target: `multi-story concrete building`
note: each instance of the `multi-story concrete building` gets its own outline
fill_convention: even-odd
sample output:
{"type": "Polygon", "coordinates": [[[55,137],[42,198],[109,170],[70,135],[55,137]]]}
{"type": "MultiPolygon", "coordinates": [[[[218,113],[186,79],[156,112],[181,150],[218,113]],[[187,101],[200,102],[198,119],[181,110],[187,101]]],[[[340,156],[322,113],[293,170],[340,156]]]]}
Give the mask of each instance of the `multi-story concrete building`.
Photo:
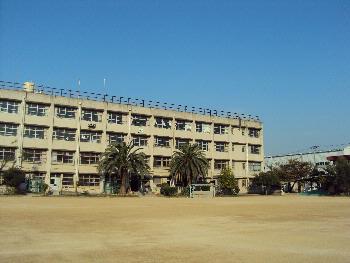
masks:
{"type": "Polygon", "coordinates": [[[11,158],[31,176],[41,177],[53,188],[59,190],[63,189],[72,190],[78,185],[78,191],[101,191],[103,186],[97,171],[99,156],[111,142],[132,141],[137,146],[142,147],[142,151],[148,156],[152,174],[152,185],[167,182],[169,174],[168,168],[172,153],[182,145],[188,143],[197,143],[205,152],[211,165],[206,180],[213,181],[224,166],[231,166],[238,180],[242,192],[246,191],[249,181],[263,166],[263,135],[262,124],[257,117],[222,112],[201,108],[197,109],[185,106],[91,93],[37,86],[28,82],[23,85],[19,83],[0,82],[0,159],[11,158]]]}

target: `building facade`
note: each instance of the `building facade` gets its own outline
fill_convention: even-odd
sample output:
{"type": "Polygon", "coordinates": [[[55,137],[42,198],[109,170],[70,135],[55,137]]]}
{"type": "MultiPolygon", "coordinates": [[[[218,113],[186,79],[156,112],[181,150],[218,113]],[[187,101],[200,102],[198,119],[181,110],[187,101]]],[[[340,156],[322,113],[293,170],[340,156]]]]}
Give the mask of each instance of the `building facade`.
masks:
{"type": "Polygon", "coordinates": [[[97,163],[100,155],[111,142],[132,142],[143,150],[148,158],[152,177],[151,182],[152,186],[168,181],[170,160],[173,152],[184,144],[197,143],[205,152],[210,165],[206,181],[214,181],[223,167],[230,166],[238,179],[241,191],[245,192],[249,184],[249,179],[262,170],[264,158],[263,151],[263,127],[259,119],[248,116],[242,116],[199,108],[199,110],[185,106],[155,102],[151,103],[141,100],[68,90],[60,90],[39,86],[29,83],[24,84],[1,82],[0,97],[0,159],[11,159],[31,177],[41,177],[52,189],[72,191],[77,187],[79,191],[100,192],[103,188],[103,183],[97,171],[97,163]]]}
{"type": "Polygon", "coordinates": [[[319,168],[324,168],[328,165],[332,164],[333,161],[336,160],[336,157],[341,156],[347,158],[350,156],[350,146],[346,146],[344,147],[335,149],[325,150],[317,150],[301,153],[289,154],[281,155],[265,156],[265,170],[269,170],[269,167],[287,163],[290,160],[295,160],[312,163],[315,166],[319,168]]]}

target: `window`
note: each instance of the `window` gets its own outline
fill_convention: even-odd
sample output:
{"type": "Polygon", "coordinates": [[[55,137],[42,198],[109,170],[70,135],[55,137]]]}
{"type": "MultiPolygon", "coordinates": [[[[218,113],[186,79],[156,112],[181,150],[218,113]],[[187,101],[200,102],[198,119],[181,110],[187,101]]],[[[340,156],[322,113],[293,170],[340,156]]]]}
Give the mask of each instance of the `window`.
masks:
{"type": "Polygon", "coordinates": [[[215,142],[215,150],[218,152],[228,152],[228,143],[222,142],[215,142]]]}
{"type": "Polygon", "coordinates": [[[56,163],[67,164],[73,164],[74,162],[74,152],[72,151],[53,151],[52,154],[52,163],[58,164],[56,163]]]}
{"type": "Polygon", "coordinates": [[[81,142],[82,142],[101,143],[101,138],[102,134],[101,132],[87,131],[81,131],[80,138],[81,142]]]}
{"type": "Polygon", "coordinates": [[[228,160],[214,160],[214,169],[218,170],[222,170],[224,168],[228,166],[229,162],[228,160]]]}
{"type": "Polygon", "coordinates": [[[147,146],[148,142],[148,137],[144,136],[133,136],[132,139],[134,145],[137,146],[141,147],[142,146],[147,146]]]}
{"type": "Polygon", "coordinates": [[[242,126],[241,131],[242,136],[246,135],[245,134],[245,128],[243,127],[242,126]]]}
{"type": "Polygon", "coordinates": [[[176,130],[191,131],[192,126],[192,122],[191,121],[181,120],[177,119],[176,122],[176,130]]]}
{"type": "Polygon", "coordinates": [[[69,174],[63,173],[62,176],[62,187],[66,187],[73,186],[74,184],[73,176],[74,176],[73,174],[69,174]]]}
{"type": "Polygon", "coordinates": [[[153,166],[156,167],[169,167],[170,165],[170,163],[171,157],[158,156],[154,156],[154,161],[153,166]]]}
{"type": "Polygon", "coordinates": [[[155,117],[155,123],[154,127],[166,129],[170,129],[171,127],[171,119],[160,117],[155,117]]]}
{"type": "Polygon", "coordinates": [[[214,124],[214,134],[228,134],[229,126],[227,125],[218,124],[214,124]]]}
{"type": "Polygon", "coordinates": [[[91,174],[80,174],[79,177],[79,186],[85,186],[94,187],[98,187],[100,184],[100,177],[99,175],[91,174]]]}
{"type": "Polygon", "coordinates": [[[34,171],[30,173],[25,173],[26,178],[33,179],[41,180],[44,181],[46,176],[46,173],[42,172],[38,172],[34,171]]]}
{"type": "Polygon", "coordinates": [[[211,131],[211,124],[209,123],[200,122],[196,122],[196,132],[203,133],[210,133],[211,131]]]}
{"type": "Polygon", "coordinates": [[[232,148],[231,149],[233,153],[234,151],[235,146],[233,142],[232,144],[232,148]]]}
{"type": "Polygon", "coordinates": [[[246,148],[244,144],[242,147],[242,152],[245,152],[245,148],[246,148]]]}
{"type": "Polygon", "coordinates": [[[235,163],[236,162],[232,161],[232,169],[236,168],[235,167],[235,163]]]}
{"type": "Polygon", "coordinates": [[[109,144],[116,143],[120,143],[124,142],[124,140],[125,134],[119,133],[108,133],[108,142],[109,144]]]}
{"type": "Polygon", "coordinates": [[[245,170],[246,168],[246,163],[244,161],[242,164],[242,169],[245,170]]]}
{"type": "Polygon", "coordinates": [[[166,137],[159,137],[155,136],[155,141],[154,146],[159,147],[170,147],[170,138],[166,137]]]}
{"type": "Polygon", "coordinates": [[[63,106],[56,106],[55,109],[55,113],[57,117],[62,118],[70,118],[74,119],[76,115],[76,108],[63,106]]]}
{"type": "Polygon", "coordinates": [[[249,162],[249,171],[257,172],[261,171],[261,163],[259,162],[249,162]]]}
{"type": "Polygon", "coordinates": [[[19,102],[15,101],[4,100],[0,100],[0,112],[14,113],[18,113],[18,108],[19,102]]]}
{"type": "Polygon", "coordinates": [[[28,138],[43,139],[45,138],[45,128],[41,126],[25,126],[24,131],[24,137],[28,138]]]}
{"type": "Polygon", "coordinates": [[[176,138],[176,146],[175,144],[176,149],[179,149],[184,146],[190,144],[191,139],[190,141],[190,139],[186,139],[176,138]]]}
{"type": "Polygon", "coordinates": [[[40,149],[23,149],[23,157],[22,157],[24,162],[35,163],[43,163],[45,160],[46,162],[46,150],[40,149]]]}
{"type": "Polygon", "coordinates": [[[251,145],[249,146],[250,150],[250,153],[253,154],[260,154],[260,145],[251,145]]]}
{"type": "Polygon", "coordinates": [[[132,125],[135,126],[147,126],[148,122],[148,120],[147,116],[143,115],[137,115],[133,114],[132,117],[132,125]]]}
{"type": "Polygon", "coordinates": [[[82,120],[94,122],[101,122],[102,118],[102,112],[94,110],[87,109],[83,109],[82,112],[82,120]]]}
{"type": "Polygon", "coordinates": [[[118,112],[108,112],[108,123],[119,124],[123,124],[123,114],[118,112]]]}
{"type": "Polygon", "coordinates": [[[76,134],[76,130],[72,129],[60,128],[54,128],[53,133],[53,139],[57,140],[74,141],[75,141],[76,134]]]}
{"type": "Polygon", "coordinates": [[[4,147],[0,147],[0,160],[14,161],[15,159],[15,154],[16,148],[4,147]]]}
{"type": "Polygon", "coordinates": [[[47,114],[47,106],[43,104],[31,103],[27,103],[26,106],[26,114],[29,115],[42,116],[46,116],[47,114]]]}
{"type": "Polygon", "coordinates": [[[17,134],[17,130],[18,126],[17,124],[5,123],[0,123],[0,135],[3,136],[16,136],[17,134]]]}
{"type": "Polygon", "coordinates": [[[100,153],[92,152],[81,152],[80,155],[80,164],[97,164],[99,160],[100,153]]]}
{"type": "Polygon", "coordinates": [[[200,140],[196,140],[196,142],[200,149],[202,149],[204,151],[209,151],[209,147],[210,141],[200,140]]]}
{"type": "Polygon", "coordinates": [[[259,138],[260,133],[260,129],[252,128],[248,128],[248,135],[251,137],[259,138]]]}

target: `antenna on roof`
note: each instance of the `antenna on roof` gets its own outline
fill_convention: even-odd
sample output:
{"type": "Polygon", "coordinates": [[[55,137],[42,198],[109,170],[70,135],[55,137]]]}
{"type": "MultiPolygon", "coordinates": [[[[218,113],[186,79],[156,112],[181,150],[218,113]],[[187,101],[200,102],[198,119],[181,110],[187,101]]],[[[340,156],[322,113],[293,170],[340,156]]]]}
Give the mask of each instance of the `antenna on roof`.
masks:
{"type": "Polygon", "coordinates": [[[80,77],[78,80],[78,99],[80,96],[80,86],[81,82],[80,81],[80,77]]]}
{"type": "Polygon", "coordinates": [[[103,79],[104,90],[107,95],[106,84],[106,78],[103,79]]]}

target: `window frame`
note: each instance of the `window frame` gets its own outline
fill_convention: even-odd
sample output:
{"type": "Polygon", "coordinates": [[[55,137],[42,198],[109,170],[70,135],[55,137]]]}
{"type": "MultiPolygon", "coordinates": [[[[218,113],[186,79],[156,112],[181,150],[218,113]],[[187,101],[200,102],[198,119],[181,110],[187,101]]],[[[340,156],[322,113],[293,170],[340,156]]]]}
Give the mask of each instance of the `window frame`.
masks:
{"type": "Polygon", "coordinates": [[[176,130],[188,131],[192,131],[192,121],[185,120],[179,119],[175,119],[175,126],[176,130]]]}
{"type": "Polygon", "coordinates": [[[154,136],[154,147],[159,147],[170,148],[170,142],[171,138],[162,136],[154,136]],[[164,142],[166,143],[158,144],[160,143],[158,142],[163,140],[168,140],[166,141],[164,142]]]}
{"type": "Polygon", "coordinates": [[[153,167],[160,168],[169,168],[170,166],[171,157],[165,156],[154,156],[153,165],[153,167]]]}
{"type": "Polygon", "coordinates": [[[211,141],[205,140],[196,140],[196,144],[198,145],[201,150],[205,151],[209,151],[209,148],[211,141]]]}
{"type": "Polygon", "coordinates": [[[102,111],[97,110],[93,109],[82,109],[81,120],[82,120],[90,122],[98,122],[96,123],[102,122],[102,111]]]}
{"type": "Polygon", "coordinates": [[[76,118],[77,108],[73,107],[63,106],[56,105],[58,106],[55,106],[55,116],[59,118],[74,119],[76,118]],[[65,113],[60,113],[63,112],[65,113]]]}
{"type": "Polygon", "coordinates": [[[16,148],[12,147],[2,147],[4,146],[0,147],[0,160],[13,161],[17,160],[16,159],[16,148]]]}
{"type": "Polygon", "coordinates": [[[229,160],[227,160],[215,159],[214,162],[214,170],[221,170],[229,166],[229,160]]]}
{"type": "Polygon", "coordinates": [[[176,149],[180,149],[181,147],[185,145],[189,145],[190,144],[192,140],[190,139],[179,138],[175,138],[175,147],[176,149]]]}
{"type": "Polygon", "coordinates": [[[221,124],[214,124],[214,134],[222,134],[220,135],[228,134],[229,132],[229,125],[221,124]]]}
{"type": "Polygon", "coordinates": [[[31,102],[27,102],[26,105],[26,115],[37,116],[42,117],[47,116],[48,112],[48,107],[46,104],[31,102]]]}
{"type": "Polygon", "coordinates": [[[226,142],[216,142],[214,143],[215,149],[215,151],[218,152],[228,152],[228,143],[226,142]]]}
{"type": "Polygon", "coordinates": [[[17,114],[18,112],[20,102],[13,100],[9,100],[1,99],[0,102],[0,112],[4,112],[12,114],[12,113],[17,114]]]}
{"type": "Polygon", "coordinates": [[[138,147],[144,147],[148,146],[148,141],[149,137],[147,136],[134,135],[133,137],[132,135],[132,141],[133,145],[137,146],[138,147]],[[135,143],[136,142],[138,143],[135,143]]]}
{"type": "Polygon", "coordinates": [[[67,151],[53,150],[52,153],[52,164],[74,164],[75,152],[73,151],[67,151]]]}
{"type": "Polygon", "coordinates": [[[210,134],[211,132],[211,125],[212,127],[211,123],[201,122],[195,122],[196,128],[196,132],[201,133],[205,133],[210,134]]]}
{"type": "Polygon", "coordinates": [[[80,134],[80,142],[93,143],[101,143],[102,133],[103,132],[96,131],[82,130],[80,134]],[[82,137],[84,136],[88,136],[88,139],[82,137]]]}
{"type": "Polygon", "coordinates": [[[78,182],[79,186],[88,187],[99,187],[101,182],[101,177],[97,174],[79,174],[79,178],[78,182]]]}
{"type": "Polygon", "coordinates": [[[131,124],[132,126],[143,127],[148,126],[149,117],[145,115],[139,114],[132,114],[131,119],[131,124]]]}
{"type": "Polygon", "coordinates": [[[121,143],[125,141],[125,137],[128,135],[121,133],[113,133],[109,132],[108,134],[107,132],[108,138],[108,144],[110,145],[114,143],[121,143]],[[112,137],[114,137],[114,136],[117,138],[112,140],[112,137]]]}
{"type": "Polygon", "coordinates": [[[31,139],[42,139],[40,140],[46,139],[46,132],[47,128],[43,126],[30,125],[26,125],[25,124],[24,129],[23,137],[31,139]]]}
{"type": "Polygon", "coordinates": [[[154,127],[164,129],[171,129],[172,127],[172,120],[171,118],[163,117],[155,117],[155,122],[154,127]]]}
{"type": "Polygon", "coordinates": [[[120,112],[109,111],[107,112],[108,114],[108,123],[113,124],[122,124],[124,123],[123,119],[123,115],[126,115],[120,112]]]}
{"type": "Polygon", "coordinates": [[[97,165],[100,159],[100,154],[102,153],[94,152],[80,152],[79,159],[79,164],[82,165],[97,165]]]}
{"type": "Polygon", "coordinates": [[[34,163],[41,164],[45,162],[46,161],[46,157],[47,151],[46,149],[26,148],[23,148],[23,154],[22,158],[23,162],[30,163],[34,163]]]}
{"type": "Polygon", "coordinates": [[[51,137],[55,140],[73,141],[77,140],[76,139],[76,130],[74,129],[66,128],[54,127],[53,130],[53,137],[51,137]]]}
{"type": "Polygon", "coordinates": [[[0,136],[17,136],[18,126],[20,125],[12,123],[1,122],[0,125],[0,136]]]}

